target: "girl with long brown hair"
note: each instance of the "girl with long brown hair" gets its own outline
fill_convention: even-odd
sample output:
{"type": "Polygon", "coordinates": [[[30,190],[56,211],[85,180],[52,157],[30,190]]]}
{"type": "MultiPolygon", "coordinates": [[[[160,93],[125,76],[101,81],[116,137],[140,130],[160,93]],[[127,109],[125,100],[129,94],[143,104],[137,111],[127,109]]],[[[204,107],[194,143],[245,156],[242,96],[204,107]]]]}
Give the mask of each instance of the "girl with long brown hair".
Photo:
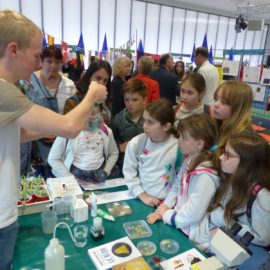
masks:
{"type": "Polygon", "coordinates": [[[211,222],[214,227],[230,227],[237,221],[242,227],[239,236],[244,235],[248,230],[254,237],[252,243],[249,247],[254,254],[251,259],[243,264],[239,269],[258,269],[253,263],[259,263],[262,254],[267,255],[266,251],[257,246],[270,246],[270,165],[270,147],[266,141],[258,135],[251,131],[246,130],[242,134],[230,138],[226,143],[223,154],[220,156],[222,173],[221,174],[221,184],[216,193],[213,204],[208,208],[211,213],[211,222]],[[254,201],[250,207],[249,201],[252,196],[256,196],[254,201]]]}

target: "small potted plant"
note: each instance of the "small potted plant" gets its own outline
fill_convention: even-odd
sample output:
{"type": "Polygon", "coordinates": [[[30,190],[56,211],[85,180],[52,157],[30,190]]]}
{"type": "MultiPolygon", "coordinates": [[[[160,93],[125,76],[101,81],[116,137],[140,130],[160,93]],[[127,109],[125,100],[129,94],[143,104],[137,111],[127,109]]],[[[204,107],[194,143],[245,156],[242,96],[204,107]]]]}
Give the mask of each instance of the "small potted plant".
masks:
{"type": "Polygon", "coordinates": [[[21,179],[21,183],[19,193],[19,198],[18,205],[23,205],[31,203],[35,201],[35,194],[34,196],[33,191],[30,187],[29,182],[27,178],[28,177],[22,176],[21,179]]]}
{"type": "Polygon", "coordinates": [[[44,201],[49,199],[48,193],[46,188],[44,182],[43,178],[39,176],[37,177],[27,177],[23,176],[21,179],[21,183],[20,190],[19,200],[18,204],[21,205],[32,203],[38,201],[44,201]]]}
{"type": "Polygon", "coordinates": [[[36,200],[39,201],[44,201],[49,200],[49,198],[47,190],[45,187],[40,185],[36,191],[35,190],[36,200]]]}

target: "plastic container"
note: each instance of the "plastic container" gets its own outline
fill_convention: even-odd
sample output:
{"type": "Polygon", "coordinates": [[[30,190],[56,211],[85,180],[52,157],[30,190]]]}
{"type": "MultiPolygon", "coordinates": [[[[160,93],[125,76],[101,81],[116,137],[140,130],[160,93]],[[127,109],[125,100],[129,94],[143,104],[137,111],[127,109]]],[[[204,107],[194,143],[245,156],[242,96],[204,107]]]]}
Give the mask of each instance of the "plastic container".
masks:
{"type": "Polygon", "coordinates": [[[65,261],[64,248],[59,242],[57,238],[53,238],[52,240],[51,238],[49,245],[45,250],[45,270],[53,270],[51,269],[58,270],[64,270],[65,268],[65,261]]]}
{"type": "Polygon", "coordinates": [[[156,251],[157,248],[156,247],[155,243],[151,242],[152,241],[148,241],[142,240],[144,241],[140,241],[137,245],[137,247],[140,252],[143,256],[149,256],[153,255],[156,251]]]}
{"type": "Polygon", "coordinates": [[[73,228],[73,234],[75,241],[75,246],[81,248],[87,245],[88,235],[88,226],[86,225],[78,225],[73,228]]]}
{"type": "MultiPolygon", "coordinates": [[[[67,195],[65,196],[64,196],[59,200],[54,201],[54,210],[56,211],[58,218],[58,222],[63,222],[67,223],[70,227],[74,225],[74,219],[70,214],[71,207],[75,198],[73,195],[67,195]]],[[[65,226],[59,226],[59,228],[65,228],[65,226]]]]}
{"type": "Polygon", "coordinates": [[[97,198],[94,192],[93,192],[91,196],[91,215],[93,218],[97,216],[97,198]]]}
{"type": "Polygon", "coordinates": [[[44,232],[42,233],[49,234],[53,233],[55,227],[57,223],[57,215],[55,211],[48,210],[41,213],[42,230],[44,232]]]}
{"type": "Polygon", "coordinates": [[[103,225],[102,218],[100,217],[95,217],[93,220],[93,224],[90,229],[90,233],[94,240],[98,240],[104,237],[105,233],[105,230],[103,225]]]}
{"type": "Polygon", "coordinates": [[[148,237],[152,235],[152,232],[150,228],[147,223],[143,220],[137,220],[139,221],[135,221],[124,223],[123,226],[130,239],[135,239],[139,238],[148,237]]]}

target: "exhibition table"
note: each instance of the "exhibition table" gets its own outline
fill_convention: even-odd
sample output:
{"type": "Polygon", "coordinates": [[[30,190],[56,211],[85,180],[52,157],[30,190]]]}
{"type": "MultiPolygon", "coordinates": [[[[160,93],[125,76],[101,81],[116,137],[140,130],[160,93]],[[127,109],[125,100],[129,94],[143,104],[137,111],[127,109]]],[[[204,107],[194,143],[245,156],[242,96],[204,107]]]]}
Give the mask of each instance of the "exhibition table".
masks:
{"type": "MultiPolygon", "coordinates": [[[[102,220],[105,228],[105,237],[99,241],[95,241],[89,236],[87,245],[82,248],[75,247],[71,239],[67,229],[61,228],[57,229],[57,233],[56,236],[65,249],[65,270],[84,269],[96,269],[87,252],[88,249],[123,237],[127,235],[123,227],[124,222],[140,220],[145,220],[148,214],[155,210],[154,208],[143,204],[139,199],[132,199],[126,201],[132,210],[132,214],[127,216],[117,217],[114,223],[106,220],[102,220]]],[[[41,219],[40,213],[18,217],[20,226],[14,256],[14,269],[32,270],[44,269],[44,252],[49,243],[49,241],[52,237],[52,234],[45,234],[42,232],[41,219]]],[[[176,255],[194,247],[194,244],[187,239],[180,231],[173,227],[165,224],[161,221],[159,221],[150,226],[152,233],[151,237],[136,239],[132,240],[135,245],[142,240],[149,240],[155,243],[157,247],[157,251],[153,256],[157,256],[165,258],[170,258],[176,255]],[[159,244],[162,239],[173,239],[177,241],[179,245],[179,251],[175,254],[170,255],[161,251],[159,244]]],[[[90,216],[88,221],[81,223],[90,225],[92,224],[92,217],[90,216]]],[[[97,206],[100,208],[107,211],[106,204],[97,206]]],[[[150,257],[143,257],[147,260],[150,257]]]]}

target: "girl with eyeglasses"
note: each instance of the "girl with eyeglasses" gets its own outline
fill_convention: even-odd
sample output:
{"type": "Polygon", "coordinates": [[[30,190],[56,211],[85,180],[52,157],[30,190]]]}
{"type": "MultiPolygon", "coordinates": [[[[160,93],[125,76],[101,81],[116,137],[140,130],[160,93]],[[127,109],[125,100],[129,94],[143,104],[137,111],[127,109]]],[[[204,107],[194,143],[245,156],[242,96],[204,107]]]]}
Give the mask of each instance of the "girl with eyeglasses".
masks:
{"type": "Polygon", "coordinates": [[[222,173],[221,174],[221,184],[215,195],[214,201],[209,208],[211,221],[213,227],[225,227],[230,228],[236,221],[243,227],[237,235],[242,236],[248,231],[253,234],[254,238],[248,248],[253,252],[253,256],[241,265],[239,269],[257,269],[269,255],[263,247],[270,245],[270,152],[270,147],[266,141],[258,135],[250,131],[245,131],[240,135],[230,138],[225,145],[224,152],[220,157],[222,173]],[[248,204],[253,193],[256,197],[249,210],[248,204]]]}
{"type": "Polygon", "coordinates": [[[178,129],[180,136],[178,140],[178,145],[182,153],[187,156],[183,163],[181,168],[172,186],[163,203],[157,208],[155,212],[150,214],[147,218],[148,223],[153,224],[159,219],[163,219],[164,223],[174,226],[188,236],[189,239],[204,248],[208,248],[210,236],[209,231],[209,215],[207,210],[219,184],[219,178],[217,174],[218,158],[214,148],[217,135],[217,131],[214,121],[206,114],[195,114],[184,119],[179,122],[178,129]]]}
{"type": "Polygon", "coordinates": [[[251,129],[251,112],[253,96],[252,90],[250,86],[243,82],[234,80],[223,82],[214,93],[215,102],[211,110],[213,116],[217,123],[219,130],[219,139],[218,144],[220,148],[224,147],[229,138],[237,135],[247,129],[251,129]]]}

